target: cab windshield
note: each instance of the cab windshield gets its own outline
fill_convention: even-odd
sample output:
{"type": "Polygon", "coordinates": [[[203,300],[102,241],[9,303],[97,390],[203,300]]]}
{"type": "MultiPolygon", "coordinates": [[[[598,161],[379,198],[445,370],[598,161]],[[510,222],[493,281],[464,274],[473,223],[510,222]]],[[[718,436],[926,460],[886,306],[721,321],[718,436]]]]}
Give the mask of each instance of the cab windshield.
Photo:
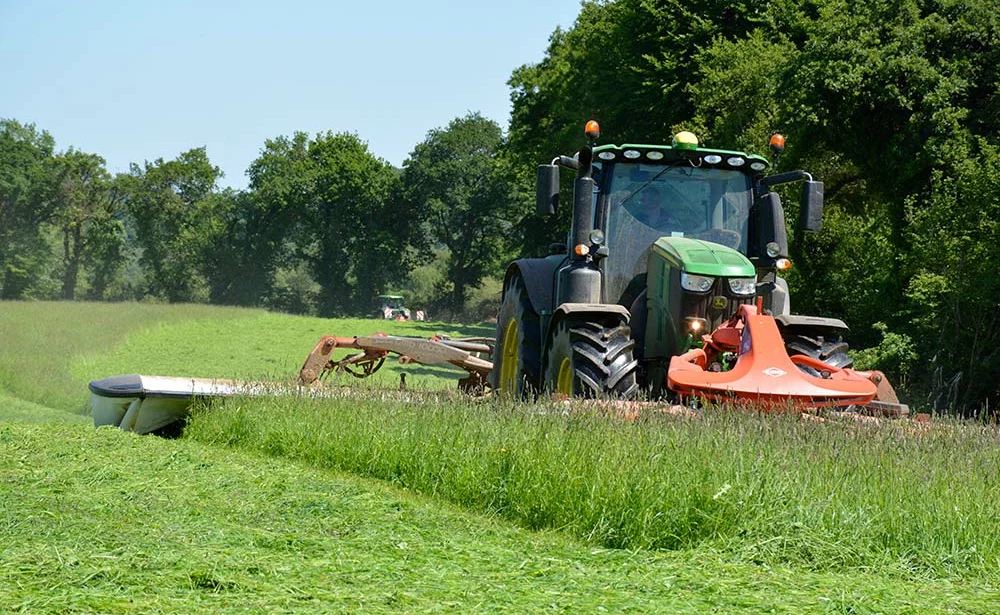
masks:
{"type": "Polygon", "coordinates": [[[403,306],[403,296],[381,296],[382,302],[383,305],[392,309],[401,309],[403,306]]]}
{"type": "Polygon", "coordinates": [[[606,242],[612,257],[604,261],[606,297],[609,301],[628,300],[626,289],[635,278],[645,274],[648,248],[661,236],[685,237],[714,242],[746,253],[748,237],[748,221],[752,196],[750,179],[746,174],[735,170],[691,166],[686,160],[670,165],[620,164],[614,165],[606,200],[606,242]]]}

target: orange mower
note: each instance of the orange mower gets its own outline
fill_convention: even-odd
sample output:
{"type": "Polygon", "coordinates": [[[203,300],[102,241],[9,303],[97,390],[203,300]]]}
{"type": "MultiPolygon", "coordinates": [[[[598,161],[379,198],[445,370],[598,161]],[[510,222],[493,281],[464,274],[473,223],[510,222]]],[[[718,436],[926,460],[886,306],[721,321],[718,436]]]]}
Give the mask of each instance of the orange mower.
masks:
{"type": "Polygon", "coordinates": [[[669,389],[686,398],[700,398],[721,402],[739,400],[763,409],[807,409],[825,407],[862,407],[882,415],[906,415],[906,406],[899,404],[895,392],[881,371],[861,371],[833,366],[808,355],[788,355],[780,331],[774,318],[760,313],[760,300],[757,306],[741,305],[735,316],[710,334],[703,336],[703,344],[671,359],[667,376],[669,389]],[[818,375],[802,371],[803,366],[818,375]]]}

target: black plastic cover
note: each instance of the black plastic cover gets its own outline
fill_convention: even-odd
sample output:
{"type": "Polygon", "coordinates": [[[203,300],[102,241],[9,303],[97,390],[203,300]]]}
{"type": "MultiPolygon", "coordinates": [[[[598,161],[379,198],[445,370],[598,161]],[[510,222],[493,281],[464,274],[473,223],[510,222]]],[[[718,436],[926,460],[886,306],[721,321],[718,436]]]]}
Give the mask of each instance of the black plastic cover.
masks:
{"type": "Polygon", "coordinates": [[[820,181],[806,181],[803,186],[801,199],[800,220],[800,228],[804,231],[819,232],[822,227],[824,192],[824,184],[820,181]]]}
{"type": "Polygon", "coordinates": [[[536,175],[536,211],[538,215],[543,216],[553,215],[556,211],[558,205],[560,184],[559,169],[558,165],[538,165],[536,175]]]}
{"type": "Polygon", "coordinates": [[[141,376],[136,374],[114,376],[92,381],[89,384],[89,388],[92,393],[105,397],[116,398],[141,397],[144,393],[141,376]]]}

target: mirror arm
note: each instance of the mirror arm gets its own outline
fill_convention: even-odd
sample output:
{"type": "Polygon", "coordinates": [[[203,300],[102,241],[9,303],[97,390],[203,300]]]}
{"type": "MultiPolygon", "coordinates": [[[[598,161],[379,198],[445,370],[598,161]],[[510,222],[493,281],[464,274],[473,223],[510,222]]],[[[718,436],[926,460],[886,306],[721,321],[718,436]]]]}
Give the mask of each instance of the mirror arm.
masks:
{"type": "Polygon", "coordinates": [[[554,158],[550,164],[553,165],[557,165],[576,170],[580,168],[579,160],[575,158],[563,155],[554,158]]]}
{"type": "Polygon", "coordinates": [[[761,193],[765,193],[773,186],[804,180],[813,181],[811,174],[801,170],[796,170],[766,177],[760,180],[759,184],[761,193]]]}

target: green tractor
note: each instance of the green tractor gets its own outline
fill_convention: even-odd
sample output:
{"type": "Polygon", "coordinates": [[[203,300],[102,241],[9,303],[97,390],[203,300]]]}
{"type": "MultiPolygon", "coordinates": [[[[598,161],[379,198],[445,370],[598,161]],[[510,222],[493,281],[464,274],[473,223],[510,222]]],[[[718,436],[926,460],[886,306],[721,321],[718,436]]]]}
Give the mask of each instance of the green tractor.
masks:
{"type": "Polygon", "coordinates": [[[393,294],[381,294],[377,296],[377,307],[374,313],[374,317],[378,319],[395,320],[410,320],[410,310],[404,305],[404,296],[393,294]]]}
{"type": "MultiPolygon", "coordinates": [[[[558,156],[537,171],[537,206],[539,215],[554,215],[559,199],[559,167],[575,170],[571,229],[566,244],[553,244],[549,257],[517,259],[506,270],[490,384],[504,394],[521,397],[544,391],[574,396],[632,398],[643,389],[655,396],[663,395],[671,385],[672,360],[711,341],[709,333],[729,326],[722,338],[735,340],[730,352],[716,352],[703,367],[705,373],[731,371],[739,357],[749,354],[750,336],[735,319],[740,314],[766,314],[780,332],[781,355],[797,362],[756,367],[753,387],[764,387],[780,398],[786,389],[777,382],[789,369],[822,379],[846,377],[876,381],[872,372],[853,372],[842,336],[848,327],[838,319],[791,315],[787,285],[778,273],[790,266],[784,211],[774,186],[802,181],[799,230],[819,231],[822,218],[823,184],[801,170],[768,176],[769,159],[742,152],[701,148],[694,134],[679,132],[670,145],[596,145],[600,127],[591,121],[585,130],[590,142],[573,157],[558,156]],[[816,360],[796,359],[801,354],[816,360]]],[[[704,388],[731,398],[741,394],[720,384],[704,388]]],[[[770,145],[778,153],[785,143],[777,134],[770,145]]]]}

